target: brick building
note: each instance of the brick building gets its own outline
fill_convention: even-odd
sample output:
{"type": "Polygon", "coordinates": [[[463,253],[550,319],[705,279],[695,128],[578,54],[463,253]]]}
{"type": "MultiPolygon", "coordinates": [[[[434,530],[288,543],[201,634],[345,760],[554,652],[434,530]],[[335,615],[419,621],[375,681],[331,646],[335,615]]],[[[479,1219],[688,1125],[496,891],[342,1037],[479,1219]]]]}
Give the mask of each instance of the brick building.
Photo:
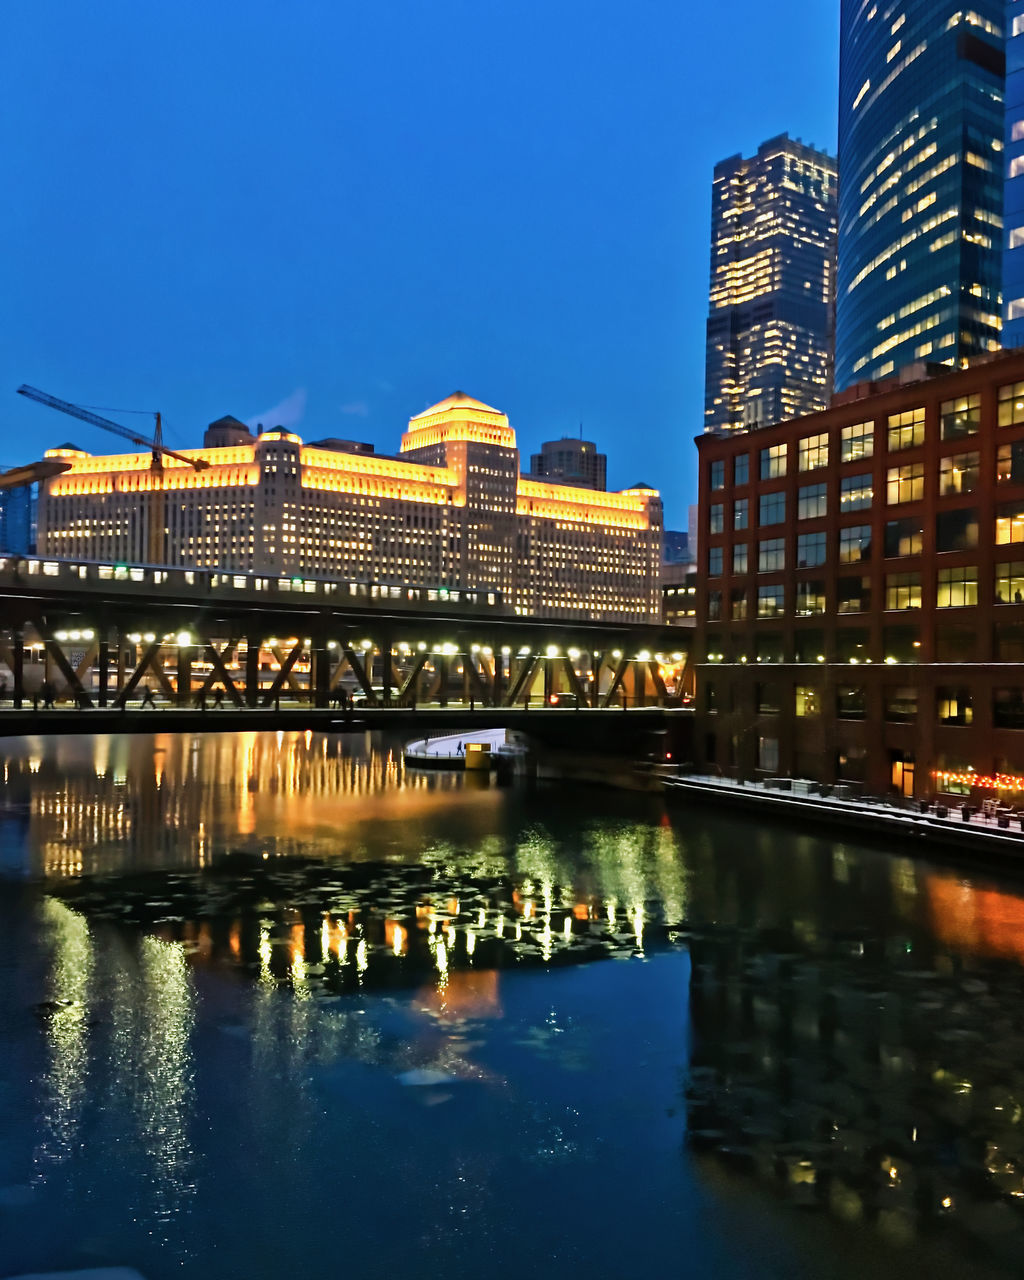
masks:
{"type": "Polygon", "coordinates": [[[938,790],[933,770],[1024,773],[1024,352],[983,359],[956,373],[915,365],[895,381],[854,386],[821,413],[745,434],[698,437],[702,539],[696,643],[700,762],[738,776],[789,774],[830,782],[847,780],[870,792],[925,796],[938,790]]]}

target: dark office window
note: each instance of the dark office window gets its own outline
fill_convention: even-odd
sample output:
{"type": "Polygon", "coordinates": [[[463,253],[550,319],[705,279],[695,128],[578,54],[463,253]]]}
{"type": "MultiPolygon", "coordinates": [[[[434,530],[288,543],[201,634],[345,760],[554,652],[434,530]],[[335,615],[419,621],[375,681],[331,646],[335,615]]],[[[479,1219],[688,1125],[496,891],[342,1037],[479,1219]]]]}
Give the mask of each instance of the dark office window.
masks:
{"type": "Polygon", "coordinates": [[[884,553],[886,558],[897,558],[921,554],[923,545],[923,524],[919,518],[906,518],[887,522],[885,528],[884,553]]]}
{"type": "Polygon", "coordinates": [[[902,664],[913,664],[920,661],[920,630],[916,627],[885,627],[883,631],[883,658],[902,664]]]}
{"type": "Polygon", "coordinates": [[[817,663],[826,657],[824,632],[816,628],[807,630],[801,629],[797,630],[794,641],[794,660],[799,663],[817,663]]]}
{"type": "Polygon", "coordinates": [[[938,662],[958,662],[975,660],[977,645],[977,634],[973,629],[949,626],[944,622],[942,626],[936,628],[933,634],[934,660],[938,662]]]}
{"type": "Polygon", "coordinates": [[[855,686],[838,686],[836,692],[836,713],[838,718],[850,720],[864,720],[866,713],[866,696],[864,688],[855,686]]]}
{"type": "Polygon", "coordinates": [[[710,487],[713,490],[718,490],[725,487],[725,465],[723,459],[711,462],[709,471],[710,487]]]}
{"type": "Polygon", "coordinates": [[[837,612],[841,614],[865,612],[870,608],[870,577],[844,577],[837,580],[837,612]]]}
{"type": "Polygon", "coordinates": [[[839,628],[836,633],[836,661],[843,663],[863,662],[870,656],[869,645],[869,631],[862,628],[839,628]]]}
{"type": "Polygon", "coordinates": [[[1019,484],[1024,483],[1024,440],[1020,440],[998,446],[996,483],[1008,483],[1019,484]]]}
{"type": "Polygon", "coordinates": [[[917,718],[918,702],[917,690],[913,687],[908,686],[886,689],[884,699],[885,713],[885,720],[895,722],[911,722],[917,718]]]}
{"type": "Polygon", "coordinates": [[[1024,729],[1024,689],[1017,687],[1007,687],[993,690],[993,718],[994,728],[1024,729]]]}
{"type": "Polygon", "coordinates": [[[769,714],[779,714],[781,707],[781,691],[780,686],[774,683],[757,684],[757,706],[758,714],[764,715],[769,714]]]}
{"type": "Polygon", "coordinates": [[[979,523],[976,507],[939,512],[936,517],[936,550],[940,552],[972,549],[978,545],[979,523]]]}
{"type": "Polygon", "coordinates": [[[747,484],[749,481],[749,454],[738,454],[734,460],[734,484],[738,486],[747,484]]]}

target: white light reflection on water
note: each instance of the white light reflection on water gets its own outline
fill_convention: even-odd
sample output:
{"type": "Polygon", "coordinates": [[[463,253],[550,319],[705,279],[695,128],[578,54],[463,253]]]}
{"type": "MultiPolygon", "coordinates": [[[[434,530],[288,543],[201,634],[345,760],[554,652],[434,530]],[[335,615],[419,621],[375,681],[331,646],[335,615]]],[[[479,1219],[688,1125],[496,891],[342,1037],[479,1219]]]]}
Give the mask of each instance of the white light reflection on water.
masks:
{"type": "Polygon", "coordinates": [[[46,1016],[46,1037],[49,1060],[44,1081],[43,1127],[44,1133],[36,1154],[37,1176],[45,1178],[47,1167],[64,1161],[76,1146],[87,1087],[88,1070],[90,989],[94,967],[93,945],[86,918],[52,898],[45,898],[41,907],[42,921],[51,938],[53,951],[46,1016]]]}

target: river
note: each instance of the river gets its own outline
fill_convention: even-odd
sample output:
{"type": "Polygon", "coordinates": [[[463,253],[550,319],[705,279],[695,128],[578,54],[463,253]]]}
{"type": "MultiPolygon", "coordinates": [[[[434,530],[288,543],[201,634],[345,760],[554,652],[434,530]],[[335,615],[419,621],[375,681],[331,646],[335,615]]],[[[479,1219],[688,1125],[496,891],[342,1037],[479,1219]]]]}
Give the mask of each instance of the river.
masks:
{"type": "Polygon", "coordinates": [[[660,797],[551,785],[498,787],[466,775],[406,773],[399,743],[384,735],[262,734],[43,737],[0,741],[0,1221],[0,1273],[132,1265],[150,1280],[192,1273],[226,1280],[425,1268],[466,1277],[521,1267],[534,1276],[855,1277],[882,1267],[929,1276],[1017,1275],[1024,1250],[1024,883],[704,810],[665,807],[660,797]]]}

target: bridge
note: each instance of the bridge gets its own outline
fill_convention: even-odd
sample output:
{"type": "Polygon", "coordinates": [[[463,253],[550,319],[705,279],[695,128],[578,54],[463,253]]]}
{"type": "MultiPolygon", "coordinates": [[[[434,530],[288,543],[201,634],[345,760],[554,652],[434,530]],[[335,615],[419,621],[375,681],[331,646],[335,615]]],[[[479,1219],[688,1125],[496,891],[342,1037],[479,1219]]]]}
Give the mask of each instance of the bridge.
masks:
{"type": "Polygon", "coordinates": [[[124,713],[144,699],[168,711],[204,710],[210,701],[241,712],[353,711],[455,711],[481,708],[592,712],[674,707],[686,702],[687,630],[646,623],[516,617],[495,592],[347,581],[33,557],[0,558],[0,702],[8,699],[13,710],[64,708],[124,713]]]}

